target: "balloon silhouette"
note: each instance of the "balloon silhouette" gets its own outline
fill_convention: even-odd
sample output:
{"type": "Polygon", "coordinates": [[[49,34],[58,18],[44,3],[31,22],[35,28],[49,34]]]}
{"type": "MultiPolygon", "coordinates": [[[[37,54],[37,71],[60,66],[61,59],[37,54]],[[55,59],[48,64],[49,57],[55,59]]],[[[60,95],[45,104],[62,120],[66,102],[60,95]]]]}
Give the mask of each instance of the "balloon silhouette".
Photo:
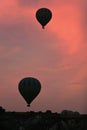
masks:
{"type": "Polygon", "coordinates": [[[41,8],[37,10],[36,14],[36,18],[40,24],[41,24],[43,29],[44,29],[44,26],[50,21],[52,17],[52,13],[49,9],[45,8],[41,8]]]}
{"type": "Polygon", "coordinates": [[[28,105],[26,106],[30,106],[30,104],[36,97],[39,93],[41,89],[41,85],[39,81],[40,80],[35,79],[37,78],[29,77],[27,77],[23,79],[19,82],[18,87],[20,93],[23,97],[27,103],[28,105]]]}

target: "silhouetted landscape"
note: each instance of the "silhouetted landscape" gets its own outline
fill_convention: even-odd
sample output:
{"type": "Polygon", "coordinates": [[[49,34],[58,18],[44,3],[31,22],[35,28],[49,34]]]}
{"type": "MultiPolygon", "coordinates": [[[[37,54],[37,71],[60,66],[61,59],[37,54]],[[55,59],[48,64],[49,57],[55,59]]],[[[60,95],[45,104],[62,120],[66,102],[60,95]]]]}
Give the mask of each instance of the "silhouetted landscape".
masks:
{"type": "Polygon", "coordinates": [[[42,111],[36,112],[32,111],[28,112],[8,112],[2,107],[0,107],[0,130],[87,130],[87,115],[85,114],[80,114],[79,112],[75,112],[68,110],[64,110],[60,112],[62,113],[54,113],[50,110],[48,110],[45,112],[40,112],[42,111]]]}

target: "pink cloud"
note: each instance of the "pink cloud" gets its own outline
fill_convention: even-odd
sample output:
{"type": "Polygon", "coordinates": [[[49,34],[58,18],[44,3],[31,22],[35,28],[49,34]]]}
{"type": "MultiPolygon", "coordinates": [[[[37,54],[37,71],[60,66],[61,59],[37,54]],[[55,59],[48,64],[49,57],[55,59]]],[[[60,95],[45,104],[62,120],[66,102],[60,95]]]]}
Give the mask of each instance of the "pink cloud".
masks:
{"type": "Polygon", "coordinates": [[[51,0],[50,3],[48,1],[39,3],[41,1],[36,2],[26,0],[25,2],[22,0],[21,1],[9,0],[9,4],[6,0],[3,0],[0,5],[0,10],[1,8],[0,15],[0,63],[1,67],[0,70],[1,76],[0,78],[1,86],[0,102],[9,110],[15,109],[16,110],[25,110],[22,98],[19,95],[17,86],[20,79],[27,76],[33,76],[39,78],[42,84],[42,90],[40,95],[31,107],[32,110],[43,110],[51,108],[54,111],[62,110],[64,108],[70,108],[77,109],[84,113],[83,107],[85,107],[85,100],[83,103],[84,95],[84,90],[86,90],[86,83],[87,85],[86,79],[87,75],[86,68],[87,64],[86,60],[87,56],[87,50],[86,52],[87,44],[86,33],[87,29],[86,22],[86,15],[85,10],[86,10],[84,1],[75,1],[77,0],[71,1],[68,0],[64,1],[55,1],[51,0]],[[43,5],[51,9],[53,13],[53,17],[49,24],[47,25],[45,30],[43,30],[37,21],[35,17],[35,13],[37,9],[43,5]],[[20,103],[22,107],[14,105],[12,100],[14,100],[15,104],[20,103]],[[71,101],[73,105],[69,105],[71,101]],[[37,105],[39,101],[40,105],[37,105]],[[5,92],[10,89],[7,93],[5,92]],[[80,99],[78,102],[78,98],[80,99]],[[54,99],[58,99],[57,101],[54,99]],[[58,104],[58,106],[56,105],[54,104],[58,104]],[[61,102],[60,104],[57,103],[61,102]]]}

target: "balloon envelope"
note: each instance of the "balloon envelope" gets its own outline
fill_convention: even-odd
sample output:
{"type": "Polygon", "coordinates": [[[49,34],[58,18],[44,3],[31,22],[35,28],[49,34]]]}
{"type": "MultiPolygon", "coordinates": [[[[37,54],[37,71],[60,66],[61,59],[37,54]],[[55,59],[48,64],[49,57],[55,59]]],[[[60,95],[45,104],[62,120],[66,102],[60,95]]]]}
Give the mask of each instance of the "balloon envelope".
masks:
{"type": "Polygon", "coordinates": [[[18,88],[20,93],[23,97],[27,103],[28,105],[29,107],[30,105],[30,104],[36,97],[39,93],[41,89],[41,85],[39,81],[40,80],[38,80],[35,78],[29,77],[27,77],[23,79],[19,82],[18,88]]]}
{"type": "Polygon", "coordinates": [[[36,18],[40,24],[41,24],[43,29],[44,29],[44,26],[50,21],[52,17],[52,13],[49,9],[45,8],[41,8],[37,10],[36,14],[36,18]]]}

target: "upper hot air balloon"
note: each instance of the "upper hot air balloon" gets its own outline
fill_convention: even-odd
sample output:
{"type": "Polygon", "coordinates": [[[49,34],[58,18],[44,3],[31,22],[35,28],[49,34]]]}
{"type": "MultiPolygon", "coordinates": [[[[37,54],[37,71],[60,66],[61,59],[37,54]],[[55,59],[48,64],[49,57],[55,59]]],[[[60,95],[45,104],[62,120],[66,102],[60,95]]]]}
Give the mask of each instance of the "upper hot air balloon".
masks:
{"type": "Polygon", "coordinates": [[[52,12],[47,8],[41,8],[37,10],[36,14],[36,18],[40,24],[41,24],[43,29],[44,29],[44,26],[51,20],[52,16],[52,12]]]}
{"type": "Polygon", "coordinates": [[[27,77],[25,78],[24,78],[19,82],[18,87],[20,93],[23,97],[27,103],[27,106],[30,106],[31,103],[36,97],[39,93],[41,89],[41,85],[40,81],[35,78],[31,77],[27,77]]]}

